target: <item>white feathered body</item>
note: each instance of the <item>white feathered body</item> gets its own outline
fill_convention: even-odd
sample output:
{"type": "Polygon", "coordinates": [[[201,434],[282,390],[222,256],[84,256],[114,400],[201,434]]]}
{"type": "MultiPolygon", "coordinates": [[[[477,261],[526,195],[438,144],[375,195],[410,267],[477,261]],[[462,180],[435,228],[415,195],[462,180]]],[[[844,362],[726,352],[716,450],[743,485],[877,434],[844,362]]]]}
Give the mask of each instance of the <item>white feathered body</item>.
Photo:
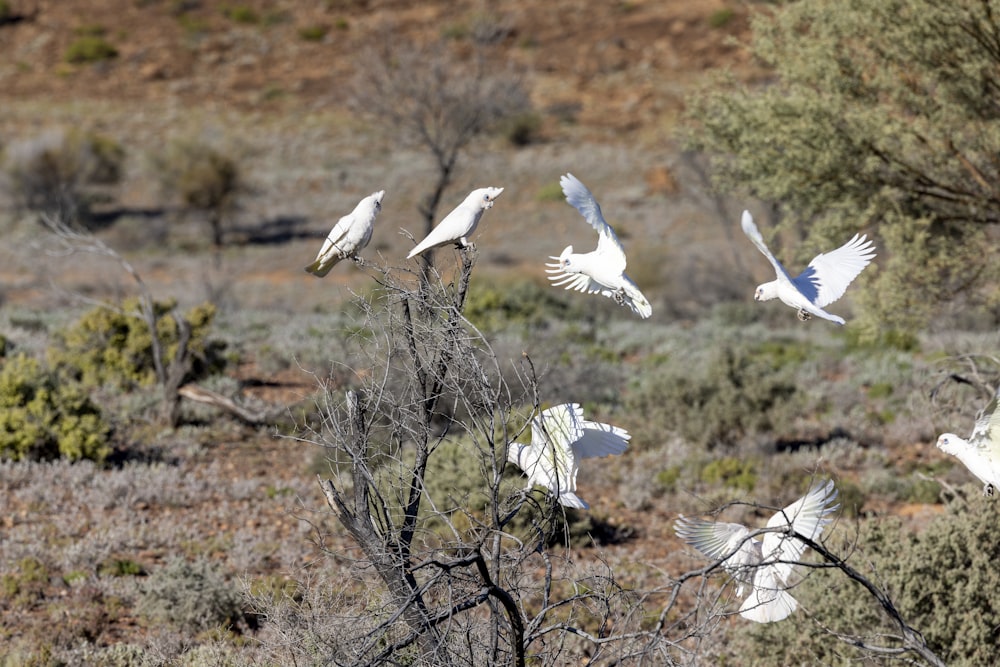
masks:
{"type": "Polygon", "coordinates": [[[759,285],[755,291],[755,301],[765,301],[777,298],[787,305],[807,313],[843,325],[845,320],[824,310],[826,306],[842,297],[848,286],[875,257],[874,244],[863,235],[854,235],[852,239],[836,250],[817,255],[800,275],[793,278],[768,249],[748,210],[743,211],[741,226],[745,234],[771,263],[776,273],[776,279],[759,285]]]}
{"type": "Polygon", "coordinates": [[[994,489],[1000,488],[1000,411],[997,406],[1000,401],[1000,393],[998,393],[980,414],[968,441],[952,433],[941,434],[936,444],[939,449],[958,458],[984,485],[984,494],[991,494],[994,489]]]}
{"type": "Polygon", "coordinates": [[[314,262],[304,269],[318,277],[324,277],[340,260],[354,256],[368,245],[372,236],[375,220],[381,209],[381,202],[386,191],[380,190],[362,199],[351,213],[342,217],[327,236],[314,262]]]}
{"type": "Polygon", "coordinates": [[[573,253],[573,246],[567,246],[558,257],[551,257],[556,263],[546,263],[546,270],[553,285],[588,293],[599,293],[622,303],[644,318],[648,318],[652,312],[651,305],[634,282],[625,272],[627,262],[624,249],[610,225],[605,221],[599,205],[591,193],[581,181],[571,174],[565,174],[559,179],[567,202],[576,208],[599,235],[597,249],[587,253],[573,253]]]}
{"type": "Polygon", "coordinates": [[[537,485],[545,487],[565,506],[581,509],[588,509],[589,505],[577,495],[577,475],[580,459],[623,454],[630,436],[625,430],[611,425],[584,420],[582,408],[577,404],[561,404],[543,411],[532,420],[532,441],[530,445],[512,443],[508,449],[508,460],[523,470],[528,477],[528,488],[537,485]]]}
{"type": "Polygon", "coordinates": [[[469,194],[461,204],[452,211],[419,243],[410,252],[406,258],[412,258],[431,248],[442,246],[451,243],[456,243],[464,247],[469,245],[468,238],[476,229],[485,210],[492,207],[496,198],[500,196],[504,188],[488,187],[474,190],[469,194]]]}
{"type": "Polygon", "coordinates": [[[749,591],[740,608],[740,616],[756,622],[765,623],[783,620],[797,609],[798,603],[787,590],[793,583],[794,565],[804,554],[807,545],[801,540],[788,534],[789,530],[815,541],[832,519],[828,516],[839,507],[833,504],[837,494],[832,481],[814,483],[807,494],[773,515],[767,523],[767,530],[758,537],[748,528],[739,524],[680,517],[674,525],[679,537],[708,557],[720,560],[722,567],[737,581],[737,595],[742,596],[745,590],[749,591]]]}

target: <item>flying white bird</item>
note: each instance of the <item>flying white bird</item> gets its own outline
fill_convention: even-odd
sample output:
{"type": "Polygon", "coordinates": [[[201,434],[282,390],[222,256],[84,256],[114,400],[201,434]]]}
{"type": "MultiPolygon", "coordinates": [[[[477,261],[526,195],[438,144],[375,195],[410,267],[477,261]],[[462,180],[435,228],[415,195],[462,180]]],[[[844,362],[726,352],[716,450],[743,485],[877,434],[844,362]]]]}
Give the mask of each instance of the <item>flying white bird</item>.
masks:
{"type": "Polygon", "coordinates": [[[306,271],[320,277],[326,276],[335,264],[346,257],[355,258],[358,252],[365,248],[371,239],[375,219],[381,209],[381,204],[385,191],[381,190],[362,199],[351,213],[340,218],[327,237],[314,262],[305,267],[306,271]]]}
{"type": "Polygon", "coordinates": [[[801,560],[806,547],[802,541],[788,534],[790,530],[811,540],[816,540],[825,526],[833,520],[827,516],[840,506],[832,504],[837,494],[832,481],[816,481],[807,494],[773,515],[767,523],[767,531],[753,531],[740,524],[681,517],[675,522],[675,530],[679,537],[708,557],[721,561],[721,565],[737,582],[737,595],[742,597],[746,588],[751,589],[740,609],[741,616],[755,622],[765,623],[779,621],[787,617],[797,609],[798,603],[786,590],[795,582],[790,581],[795,563],[801,560]],[[760,533],[762,538],[754,536],[754,532],[760,533]]]}
{"type": "Polygon", "coordinates": [[[623,454],[631,437],[626,430],[611,425],[584,420],[583,411],[578,403],[558,405],[543,411],[532,420],[532,445],[512,443],[508,450],[508,460],[522,469],[528,476],[528,490],[537,484],[550,490],[564,506],[581,509],[588,509],[589,505],[576,495],[576,480],[580,459],[623,454]]]}
{"type": "Polygon", "coordinates": [[[768,249],[748,210],[742,213],[742,229],[747,236],[773,265],[778,279],[760,285],[756,288],[755,301],[763,301],[778,298],[784,303],[798,310],[799,319],[804,321],[815,315],[842,325],[846,323],[843,318],[826,312],[823,308],[841,297],[848,286],[870,262],[875,256],[873,243],[864,236],[855,234],[850,241],[834,251],[817,255],[800,275],[793,278],[768,249]]]}
{"type": "Polygon", "coordinates": [[[476,228],[484,211],[492,207],[496,200],[505,188],[487,187],[473,190],[462,203],[451,212],[418,244],[410,252],[406,258],[412,258],[431,248],[455,243],[464,248],[469,245],[468,238],[476,228]]]}
{"type": "Polygon", "coordinates": [[[984,483],[983,495],[992,496],[996,488],[1000,486],[1000,410],[998,410],[998,399],[1000,395],[1000,390],[992,400],[978,415],[971,435],[967,441],[952,433],[946,433],[939,436],[936,445],[941,450],[958,458],[978,479],[984,483]]]}
{"type": "Polygon", "coordinates": [[[624,249],[610,225],[605,221],[598,203],[583,183],[570,173],[561,177],[560,182],[567,202],[576,208],[587,221],[600,234],[596,250],[583,254],[574,253],[572,245],[566,247],[559,257],[549,256],[557,263],[545,263],[553,285],[588,293],[600,293],[614,300],[621,305],[626,305],[643,318],[648,318],[652,311],[651,305],[630,277],[625,273],[626,259],[624,249]]]}

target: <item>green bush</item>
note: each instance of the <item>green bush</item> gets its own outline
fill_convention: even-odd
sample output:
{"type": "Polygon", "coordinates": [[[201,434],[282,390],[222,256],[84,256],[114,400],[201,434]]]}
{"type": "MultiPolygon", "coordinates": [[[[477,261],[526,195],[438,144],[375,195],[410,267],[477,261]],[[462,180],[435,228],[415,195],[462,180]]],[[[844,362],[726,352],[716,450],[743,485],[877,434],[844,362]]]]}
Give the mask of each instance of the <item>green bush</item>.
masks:
{"type": "Polygon", "coordinates": [[[326,36],[328,32],[328,28],[323,25],[316,24],[300,28],[298,32],[301,39],[312,42],[318,42],[323,40],[326,36]]]}
{"type": "Polygon", "coordinates": [[[558,293],[528,281],[497,286],[495,283],[485,285],[474,283],[470,289],[465,306],[465,315],[476,327],[485,332],[497,331],[514,326],[536,329],[544,327],[553,320],[566,318],[571,312],[571,307],[557,297],[558,293]]]}
{"type": "Polygon", "coordinates": [[[185,631],[196,632],[221,626],[232,627],[242,619],[243,615],[240,603],[241,597],[232,584],[226,581],[218,567],[207,559],[200,559],[190,562],[177,557],[153,572],[141,588],[137,606],[138,613],[154,623],[169,623],[185,631]]]}
{"type": "MultiPolygon", "coordinates": [[[[72,327],[55,335],[55,344],[48,352],[50,364],[64,374],[88,386],[114,385],[124,389],[150,385],[157,381],[152,349],[152,338],[145,320],[130,314],[139,312],[139,300],[134,298],[125,300],[120,308],[98,307],[88,312],[72,327]]],[[[189,348],[194,360],[191,375],[196,378],[218,370],[225,364],[221,355],[222,343],[207,339],[215,313],[215,307],[207,303],[195,307],[184,316],[191,325],[189,348]]],[[[165,364],[175,353],[180,340],[173,313],[175,301],[154,303],[158,329],[157,334],[165,353],[165,364]]]]}
{"type": "Polygon", "coordinates": [[[0,368],[0,458],[15,459],[53,459],[61,456],[73,460],[84,458],[102,461],[110,452],[108,437],[112,429],[103,419],[101,412],[79,385],[64,381],[34,358],[20,354],[5,360],[0,368]]]}
{"type": "Polygon", "coordinates": [[[798,391],[794,375],[794,364],[786,363],[789,352],[763,354],[749,346],[734,343],[717,350],[705,364],[676,364],[664,365],[645,374],[639,386],[627,396],[627,407],[632,413],[647,415],[647,423],[672,429],[690,442],[703,447],[737,444],[745,436],[772,430],[774,425],[792,421],[792,415],[801,413],[803,397],[798,391]]]}
{"type": "Polygon", "coordinates": [[[76,64],[82,64],[93,63],[115,58],[118,54],[118,50],[101,35],[83,34],[74,39],[67,48],[64,54],[64,59],[67,63],[76,64]]]}
{"type": "Polygon", "coordinates": [[[242,5],[237,5],[223,8],[223,13],[226,17],[238,23],[253,25],[260,23],[260,16],[252,8],[242,5]]]}
{"type": "Polygon", "coordinates": [[[754,463],[733,457],[726,457],[714,460],[705,465],[701,472],[701,481],[711,484],[722,484],[731,488],[752,492],[757,482],[757,475],[754,463]]]}

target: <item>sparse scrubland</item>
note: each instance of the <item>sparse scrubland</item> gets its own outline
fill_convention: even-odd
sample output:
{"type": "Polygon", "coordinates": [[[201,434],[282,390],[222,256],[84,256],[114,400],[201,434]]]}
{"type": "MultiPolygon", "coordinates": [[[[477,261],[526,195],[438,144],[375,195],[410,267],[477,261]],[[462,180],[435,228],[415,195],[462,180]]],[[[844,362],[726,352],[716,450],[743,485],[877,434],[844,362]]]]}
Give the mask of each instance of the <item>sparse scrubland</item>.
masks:
{"type": "MultiPolygon", "coordinates": [[[[60,128],[35,128],[33,102],[14,103],[0,125],[0,225],[5,231],[0,287],[0,665],[652,664],[785,665],[916,662],[979,667],[997,663],[998,505],[962,465],[933,447],[941,431],[966,434],[1000,378],[994,255],[976,244],[993,243],[989,113],[976,105],[966,133],[968,80],[996,70],[955,67],[947,87],[916,65],[907,81],[943,95],[937,122],[953,122],[954,137],[919,143],[930,110],[862,73],[876,44],[841,3],[810,0],[777,8],[761,2],[753,50],[785,85],[702,93],[691,101],[686,140],[713,159],[647,139],[664,130],[620,125],[627,148],[564,98],[532,110],[526,96],[497,107],[443,159],[428,136],[396,136],[404,121],[359,110],[356,77],[353,110],[194,111],[142,120],[114,104],[56,108],[60,128]],[[671,525],[682,512],[757,525],[826,476],[840,492],[838,516],[800,566],[799,610],[785,621],[761,626],[740,618],[731,580],[677,539],[671,525]],[[753,286],[770,270],[736,226],[740,208],[769,209],[783,241],[813,249],[851,229],[873,232],[881,255],[832,310],[849,318],[848,327],[798,319],[784,305],[752,303],[753,286]],[[505,462],[508,442],[529,440],[526,424],[540,407],[580,402],[589,418],[626,428],[632,436],[626,455],[582,463],[577,482],[590,511],[567,510],[505,462]],[[628,270],[654,306],[647,322],[607,299],[547,286],[541,265],[568,243],[593,244],[592,232],[558,194],[557,177],[569,170],[594,185],[630,257],[628,270]],[[344,262],[322,281],[302,272],[331,225],[361,195],[384,186],[387,196],[363,265],[344,262]],[[431,265],[401,259],[428,221],[483,184],[507,188],[466,249],[440,248],[431,265]],[[838,60],[844,86],[813,86],[835,73],[791,68],[781,40],[831,12],[821,47],[858,39],[857,61],[838,60]],[[917,118],[903,147],[846,138],[877,129],[879,103],[917,118]],[[854,124],[829,130],[843,142],[807,141],[808,125],[840,112],[854,124]],[[911,288],[933,283],[933,270],[947,277],[923,298],[911,288]],[[839,147],[828,156],[808,153],[818,145],[839,147]],[[755,132],[733,131],[748,116],[755,132]],[[902,168],[916,154],[921,173],[902,168]]],[[[301,50],[350,39],[367,14],[352,3],[330,2],[302,17],[264,4],[142,1],[128,10],[166,15],[194,54],[218,33],[253,42],[285,29],[301,50]]],[[[461,57],[506,48],[539,60],[546,46],[512,18],[471,10],[435,36],[461,57]]],[[[128,34],[104,20],[69,34],[103,42],[64,52],[62,65],[114,68],[135,59],[128,34]]],[[[958,17],[936,3],[904,0],[918,35],[948,37],[953,24],[1000,32],[969,3],[958,17]]],[[[710,35],[747,30],[745,13],[719,5],[691,24],[710,35]]],[[[575,75],[610,77],[633,71],[606,46],[575,75]]],[[[0,32],[22,24],[22,7],[0,1],[0,32]]],[[[447,56],[442,71],[416,88],[448,87],[447,56]]],[[[645,9],[619,2],[623,25],[645,9]]],[[[441,120],[434,107],[411,127],[441,120]]]]}

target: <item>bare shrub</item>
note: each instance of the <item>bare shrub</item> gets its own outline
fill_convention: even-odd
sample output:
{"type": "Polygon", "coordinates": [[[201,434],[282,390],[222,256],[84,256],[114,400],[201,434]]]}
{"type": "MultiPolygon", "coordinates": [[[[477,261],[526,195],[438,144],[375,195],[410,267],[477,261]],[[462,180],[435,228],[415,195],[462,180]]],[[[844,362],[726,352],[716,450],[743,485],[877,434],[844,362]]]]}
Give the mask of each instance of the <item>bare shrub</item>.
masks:
{"type": "Polygon", "coordinates": [[[4,149],[4,189],[17,206],[23,209],[76,222],[86,222],[93,203],[106,192],[103,188],[117,184],[122,178],[125,153],[121,146],[103,135],[75,130],[53,129],[31,138],[10,142],[4,149]]]}

